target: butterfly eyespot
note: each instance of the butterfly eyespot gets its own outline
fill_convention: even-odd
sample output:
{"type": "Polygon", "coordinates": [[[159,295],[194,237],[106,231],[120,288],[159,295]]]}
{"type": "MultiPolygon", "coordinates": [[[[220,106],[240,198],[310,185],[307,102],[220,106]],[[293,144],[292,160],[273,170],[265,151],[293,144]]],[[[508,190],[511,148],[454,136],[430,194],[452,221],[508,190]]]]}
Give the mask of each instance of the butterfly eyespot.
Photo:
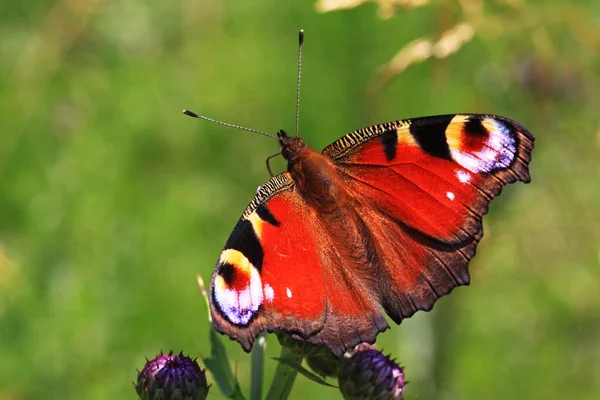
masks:
{"type": "Polygon", "coordinates": [[[463,115],[457,115],[453,120],[451,126],[446,133],[451,155],[456,162],[466,169],[474,173],[488,173],[494,170],[509,167],[515,158],[516,146],[514,135],[506,125],[499,121],[489,118],[481,119],[475,118],[469,119],[463,115]]]}
{"type": "Polygon", "coordinates": [[[226,249],[221,254],[218,266],[218,272],[215,277],[214,284],[214,296],[217,307],[226,318],[232,323],[236,325],[247,325],[257,312],[263,301],[263,293],[261,277],[258,271],[240,251],[232,249],[226,249]]]}

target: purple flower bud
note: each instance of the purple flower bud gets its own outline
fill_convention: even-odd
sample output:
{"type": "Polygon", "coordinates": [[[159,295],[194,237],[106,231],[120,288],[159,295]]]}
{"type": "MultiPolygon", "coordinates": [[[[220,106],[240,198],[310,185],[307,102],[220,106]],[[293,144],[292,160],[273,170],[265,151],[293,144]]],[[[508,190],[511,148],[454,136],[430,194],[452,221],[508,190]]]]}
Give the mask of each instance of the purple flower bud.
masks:
{"type": "Polygon", "coordinates": [[[136,387],[136,391],[141,400],[204,400],[207,396],[209,389],[204,371],[199,366],[195,359],[192,359],[182,354],[174,355],[172,351],[165,355],[161,352],[157,357],[151,360],[147,361],[143,369],[138,374],[138,379],[136,387]]]}
{"type": "Polygon", "coordinates": [[[354,353],[351,357],[343,359],[341,363],[338,378],[340,390],[345,400],[363,400],[370,399],[393,400],[398,400],[403,398],[405,387],[405,382],[402,368],[387,356],[368,345],[359,345],[354,353]]]}

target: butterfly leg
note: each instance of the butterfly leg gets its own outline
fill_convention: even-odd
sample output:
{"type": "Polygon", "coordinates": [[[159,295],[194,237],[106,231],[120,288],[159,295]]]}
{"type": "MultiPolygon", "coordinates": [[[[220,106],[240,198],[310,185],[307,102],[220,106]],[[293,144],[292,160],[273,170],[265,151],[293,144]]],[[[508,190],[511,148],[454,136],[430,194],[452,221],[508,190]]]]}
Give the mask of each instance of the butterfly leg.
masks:
{"type": "Polygon", "coordinates": [[[266,165],[269,173],[271,177],[274,177],[274,174],[273,174],[269,164],[270,160],[271,159],[277,156],[281,155],[281,152],[279,152],[277,153],[272,155],[268,157],[267,157],[266,161],[266,165]]]}

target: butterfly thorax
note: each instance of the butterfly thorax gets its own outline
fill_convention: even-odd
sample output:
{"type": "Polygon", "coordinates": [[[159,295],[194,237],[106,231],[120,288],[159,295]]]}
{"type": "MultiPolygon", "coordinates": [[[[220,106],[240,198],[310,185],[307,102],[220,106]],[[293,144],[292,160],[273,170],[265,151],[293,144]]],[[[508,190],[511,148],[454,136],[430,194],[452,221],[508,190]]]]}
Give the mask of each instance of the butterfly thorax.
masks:
{"type": "Polygon", "coordinates": [[[335,166],[329,158],[307,146],[302,138],[287,136],[284,131],[280,131],[278,135],[281,145],[281,153],[288,162],[288,171],[293,179],[300,194],[304,200],[314,208],[323,212],[330,212],[343,206],[347,200],[347,196],[335,166]]]}

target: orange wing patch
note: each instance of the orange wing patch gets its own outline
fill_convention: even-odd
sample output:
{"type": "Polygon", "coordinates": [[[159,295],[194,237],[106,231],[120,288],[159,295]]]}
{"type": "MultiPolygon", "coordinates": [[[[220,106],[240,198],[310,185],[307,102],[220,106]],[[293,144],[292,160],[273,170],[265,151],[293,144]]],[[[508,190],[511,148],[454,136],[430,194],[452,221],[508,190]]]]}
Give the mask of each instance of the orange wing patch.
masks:
{"type": "Polygon", "coordinates": [[[409,146],[418,147],[418,144],[416,142],[414,138],[411,134],[408,126],[406,125],[402,125],[404,126],[399,126],[396,128],[398,139],[398,144],[402,145],[403,146],[409,146]]]}
{"type": "Polygon", "coordinates": [[[446,135],[446,140],[449,147],[451,149],[463,150],[463,145],[465,141],[465,134],[464,130],[465,124],[468,120],[466,115],[459,114],[454,117],[446,129],[445,133],[446,135]]]}
{"type": "Polygon", "coordinates": [[[263,231],[262,227],[264,223],[264,222],[257,213],[256,211],[255,211],[250,214],[249,214],[247,218],[250,222],[251,223],[255,233],[259,239],[262,237],[262,231],[263,231]]]}

